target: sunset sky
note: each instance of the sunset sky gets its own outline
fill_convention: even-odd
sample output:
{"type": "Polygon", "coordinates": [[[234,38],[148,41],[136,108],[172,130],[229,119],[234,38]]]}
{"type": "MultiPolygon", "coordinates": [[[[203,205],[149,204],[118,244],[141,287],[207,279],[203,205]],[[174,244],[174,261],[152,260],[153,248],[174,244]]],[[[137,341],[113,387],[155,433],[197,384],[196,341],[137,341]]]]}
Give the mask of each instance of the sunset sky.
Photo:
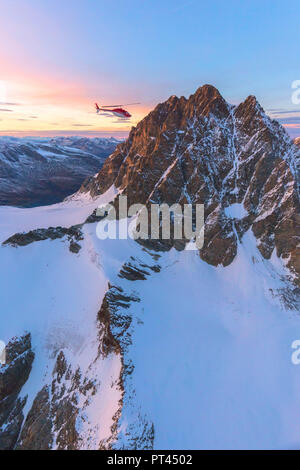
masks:
{"type": "Polygon", "coordinates": [[[280,119],[294,137],[300,135],[300,105],[292,104],[292,81],[300,80],[299,59],[299,16],[300,6],[298,0],[247,0],[213,0],[209,1],[189,0],[113,0],[11,0],[1,2],[0,31],[0,134],[27,135],[115,135],[122,136],[159,102],[173,94],[188,96],[204,83],[215,85],[228,102],[237,103],[254,93],[269,114],[280,119]],[[138,102],[142,103],[127,109],[134,115],[130,122],[121,122],[116,118],[96,116],[93,107],[94,101],[105,104],[138,102]]]}

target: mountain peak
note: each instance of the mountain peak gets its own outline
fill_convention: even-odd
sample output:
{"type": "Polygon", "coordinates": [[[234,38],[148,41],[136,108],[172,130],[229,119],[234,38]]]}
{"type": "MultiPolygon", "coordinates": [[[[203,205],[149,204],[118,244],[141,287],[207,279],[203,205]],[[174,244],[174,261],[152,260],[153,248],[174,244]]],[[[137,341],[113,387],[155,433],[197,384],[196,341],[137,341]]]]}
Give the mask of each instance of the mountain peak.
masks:
{"type": "Polygon", "coordinates": [[[105,163],[101,171],[83,191],[90,191],[92,197],[107,190],[113,185],[127,196],[129,204],[167,203],[171,204],[204,203],[207,218],[205,244],[200,257],[211,264],[229,265],[236,254],[238,242],[235,226],[224,215],[224,209],[234,204],[243,204],[248,213],[247,223],[239,225],[239,238],[252,225],[261,252],[267,259],[276,246],[279,256],[290,257],[289,266],[298,272],[300,284],[300,269],[296,263],[296,218],[299,202],[295,181],[294,162],[297,150],[277,122],[276,125],[265,113],[253,94],[234,109],[227,103],[216,88],[205,84],[187,99],[173,96],[159,105],[131,131],[129,139],[118,147],[105,163]],[[278,228],[276,237],[269,236],[268,226],[265,222],[269,217],[278,228]],[[290,225],[281,226],[287,212],[291,214],[290,225]],[[270,214],[269,207],[275,208],[270,214]],[[280,173],[280,179],[274,177],[280,173]]]}
{"type": "Polygon", "coordinates": [[[206,117],[210,114],[214,114],[218,117],[227,117],[229,114],[229,107],[227,103],[221,95],[219,91],[213,85],[205,84],[197,89],[195,93],[190,96],[187,102],[187,106],[191,108],[195,108],[197,115],[201,115],[206,117]]]}
{"type": "Polygon", "coordinates": [[[254,95],[249,95],[245,100],[244,102],[240,103],[240,104],[237,108],[237,114],[246,113],[250,113],[253,115],[255,113],[261,114],[259,115],[265,114],[264,110],[257,99],[254,95]]]}
{"type": "Polygon", "coordinates": [[[258,104],[259,104],[257,99],[255,95],[249,95],[244,102],[245,104],[247,103],[248,105],[255,106],[258,104]]]}
{"type": "Polygon", "coordinates": [[[218,89],[212,85],[208,84],[204,84],[204,85],[199,87],[194,94],[194,95],[198,96],[199,95],[207,97],[208,99],[217,98],[222,98],[222,97],[218,89]]]}

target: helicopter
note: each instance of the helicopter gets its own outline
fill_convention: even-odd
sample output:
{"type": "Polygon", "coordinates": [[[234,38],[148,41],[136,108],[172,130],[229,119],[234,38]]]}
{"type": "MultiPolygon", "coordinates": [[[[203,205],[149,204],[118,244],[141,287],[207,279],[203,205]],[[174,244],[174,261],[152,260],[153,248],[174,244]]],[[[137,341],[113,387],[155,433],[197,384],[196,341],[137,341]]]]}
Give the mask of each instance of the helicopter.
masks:
{"type": "Polygon", "coordinates": [[[128,111],[122,108],[122,106],[127,106],[141,104],[139,103],[131,103],[123,105],[111,105],[99,106],[97,102],[95,103],[96,113],[98,114],[102,112],[106,113],[110,113],[115,116],[120,117],[118,118],[128,119],[132,116],[128,111]]]}

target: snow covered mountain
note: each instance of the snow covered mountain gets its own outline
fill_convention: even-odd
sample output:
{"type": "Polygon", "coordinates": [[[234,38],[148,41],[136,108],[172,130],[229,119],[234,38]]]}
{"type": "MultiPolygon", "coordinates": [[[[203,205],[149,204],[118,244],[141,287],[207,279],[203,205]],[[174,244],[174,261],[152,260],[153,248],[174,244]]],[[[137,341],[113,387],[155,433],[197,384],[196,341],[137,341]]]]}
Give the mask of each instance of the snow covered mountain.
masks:
{"type": "Polygon", "coordinates": [[[0,448],[35,449],[253,449],[300,448],[299,396],[300,370],[291,360],[293,341],[300,339],[299,250],[299,151],[279,124],[269,119],[254,97],[249,97],[236,108],[228,104],[214,87],[205,85],[187,99],[173,96],[158,106],[132,130],[126,142],[122,143],[106,161],[101,170],[72,197],[60,204],[29,209],[0,207],[1,259],[1,339],[7,342],[7,364],[0,369],[0,448]],[[99,204],[117,200],[120,194],[127,195],[129,203],[203,203],[205,207],[205,243],[200,251],[190,251],[173,239],[161,241],[101,240],[96,236],[97,220],[95,209],[99,204]]]}
{"type": "Polygon", "coordinates": [[[0,205],[12,205],[22,207],[29,207],[59,202],[79,188],[85,178],[92,176],[100,169],[107,156],[113,152],[120,141],[113,138],[95,138],[91,139],[78,137],[38,138],[24,138],[0,137],[0,205]]]}
{"type": "Polygon", "coordinates": [[[283,257],[299,278],[300,273],[298,240],[299,230],[299,204],[300,152],[277,121],[268,118],[254,96],[250,96],[237,107],[229,106],[214,87],[205,85],[188,98],[171,96],[168,101],[159,105],[132,130],[127,141],[120,145],[106,161],[102,169],[87,185],[83,185],[81,190],[95,196],[104,192],[113,184],[128,197],[129,205],[138,202],[148,205],[152,203],[201,203],[205,205],[205,244],[200,253],[202,259],[213,265],[229,265],[236,255],[238,243],[250,227],[257,239],[258,247],[264,258],[269,259],[275,248],[278,256],[283,257]],[[233,212],[240,204],[245,214],[241,218],[233,212]]]}

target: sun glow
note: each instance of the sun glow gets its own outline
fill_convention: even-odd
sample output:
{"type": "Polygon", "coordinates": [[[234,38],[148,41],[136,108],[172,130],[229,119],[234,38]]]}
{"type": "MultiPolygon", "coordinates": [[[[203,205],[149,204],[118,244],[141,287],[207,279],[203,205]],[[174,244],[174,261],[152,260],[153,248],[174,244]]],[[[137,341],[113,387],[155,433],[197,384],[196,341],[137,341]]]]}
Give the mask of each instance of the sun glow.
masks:
{"type": "Polygon", "coordinates": [[[45,135],[58,133],[95,135],[102,132],[124,135],[141,119],[148,113],[149,109],[134,105],[130,110],[133,116],[130,120],[123,120],[117,119],[113,116],[96,115],[94,108],[94,102],[98,97],[91,96],[91,92],[85,89],[84,85],[79,83],[66,83],[48,79],[40,82],[26,79],[22,81],[0,81],[0,134],[18,135],[22,134],[33,135],[45,135]]]}

